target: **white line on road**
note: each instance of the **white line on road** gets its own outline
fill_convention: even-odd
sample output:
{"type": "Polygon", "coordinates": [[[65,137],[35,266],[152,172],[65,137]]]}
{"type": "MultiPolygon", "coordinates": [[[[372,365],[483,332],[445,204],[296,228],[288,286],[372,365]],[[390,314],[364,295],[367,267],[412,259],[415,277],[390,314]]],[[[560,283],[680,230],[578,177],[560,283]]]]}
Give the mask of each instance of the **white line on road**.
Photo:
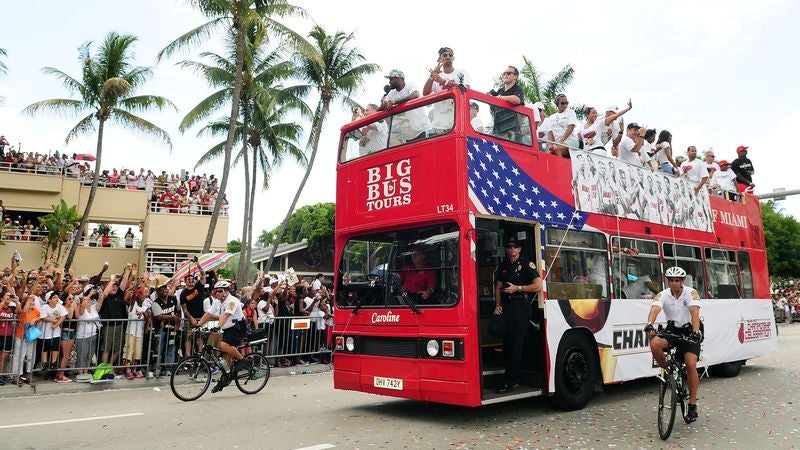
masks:
{"type": "Polygon", "coordinates": [[[0,429],[16,428],[37,426],[46,425],[69,423],[100,420],[121,418],[139,416],[143,416],[145,413],[138,412],[136,413],[132,413],[113,415],[92,417],[69,419],[53,421],[27,423],[10,425],[6,425],[0,426],[0,429]]]}
{"type": "Polygon", "coordinates": [[[329,444],[325,443],[327,444],[319,444],[317,445],[300,448],[294,449],[297,450],[323,450],[337,447],[335,445],[329,444]]]}

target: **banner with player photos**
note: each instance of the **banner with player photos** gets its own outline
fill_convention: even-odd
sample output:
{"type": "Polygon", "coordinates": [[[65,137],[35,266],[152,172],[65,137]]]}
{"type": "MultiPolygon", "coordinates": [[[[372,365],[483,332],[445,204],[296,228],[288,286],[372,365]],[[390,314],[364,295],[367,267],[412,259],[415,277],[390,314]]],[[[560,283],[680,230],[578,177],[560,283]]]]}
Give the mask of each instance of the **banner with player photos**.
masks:
{"type": "Polygon", "coordinates": [[[693,188],[697,185],[683,178],[668,175],[658,170],[654,172],[646,168],[634,166],[617,159],[571,149],[573,180],[573,190],[576,208],[583,211],[645,221],[664,225],[710,232],[714,231],[708,191],[704,186],[696,196],[693,188]]]}

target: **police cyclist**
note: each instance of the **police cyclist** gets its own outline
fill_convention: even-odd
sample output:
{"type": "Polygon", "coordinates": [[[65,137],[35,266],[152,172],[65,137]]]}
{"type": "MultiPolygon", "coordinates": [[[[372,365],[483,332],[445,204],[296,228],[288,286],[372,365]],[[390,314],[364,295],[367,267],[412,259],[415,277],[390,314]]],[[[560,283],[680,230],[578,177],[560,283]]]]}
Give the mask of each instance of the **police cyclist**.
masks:
{"type": "Polygon", "coordinates": [[[699,386],[699,378],[697,370],[697,363],[701,348],[700,343],[702,339],[700,312],[701,305],[698,292],[694,289],[683,284],[687,275],[686,271],[678,266],[667,268],[665,275],[668,281],[668,288],[656,294],[648,318],[648,322],[644,329],[649,335],[652,355],[661,367],[666,367],[665,349],[668,345],[668,341],[660,337],[655,336],[653,325],[659,313],[663,309],[667,322],[675,327],[670,332],[687,334],[688,341],[682,340],[675,344],[677,353],[682,354],[686,365],[690,398],[688,406],[687,417],[691,420],[696,420],[698,416],[696,403],[699,386]]]}
{"type": "Polygon", "coordinates": [[[529,295],[541,290],[542,284],[540,276],[534,263],[521,256],[521,243],[512,235],[507,241],[505,247],[507,259],[498,265],[495,289],[495,298],[496,306],[494,314],[504,314],[506,318],[507,330],[504,338],[503,351],[505,358],[505,385],[497,389],[497,393],[505,393],[514,389],[519,384],[519,374],[522,363],[523,350],[528,323],[532,313],[532,308],[529,295]]]}
{"type": "MultiPolygon", "coordinates": [[[[212,291],[212,296],[219,300],[218,310],[206,312],[198,323],[198,327],[203,325],[215,315],[219,315],[219,326],[223,333],[222,339],[219,345],[219,349],[235,361],[230,372],[234,374],[238,371],[240,362],[243,360],[243,356],[237,348],[246,336],[246,330],[242,305],[238,298],[230,294],[229,289],[232,285],[227,281],[223,280],[216,283],[212,291]]],[[[223,377],[211,392],[220,391],[230,381],[223,377]]]]}

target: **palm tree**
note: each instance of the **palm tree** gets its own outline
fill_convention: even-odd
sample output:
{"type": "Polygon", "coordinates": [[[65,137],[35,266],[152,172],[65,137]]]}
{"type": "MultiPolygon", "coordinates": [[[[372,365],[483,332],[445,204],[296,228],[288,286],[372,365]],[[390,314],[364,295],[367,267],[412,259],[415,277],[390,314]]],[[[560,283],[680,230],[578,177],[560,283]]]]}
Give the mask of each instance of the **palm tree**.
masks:
{"type": "MultiPolygon", "coordinates": [[[[81,221],[82,217],[78,214],[76,205],[70,206],[62,199],[58,205],[52,205],[53,212],[38,218],[41,224],[45,226],[47,230],[47,235],[42,241],[42,246],[43,260],[48,260],[52,253],[55,257],[55,261],[60,261],[64,248],[64,244],[69,246],[74,234],[80,236],[79,228],[76,231],[75,224],[81,221]]],[[[74,247],[76,245],[74,241],[70,244],[74,247]]]]}
{"type": "MultiPolygon", "coordinates": [[[[554,102],[555,97],[559,94],[564,92],[573,79],[575,71],[569,64],[565,66],[550,80],[544,81],[543,74],[535,65],[532,60],[523,55],[523,64],[518,82],[524,89],[527,104],[532,104],[536,102],[542,102],[548,115],[555,113],[556,109],[554,102]]],[[[582,105],[573,105],[571,108],[575,111],[579,118],[583,118],[584,114],[582,105]]]]}
{"type": "MultiPolygon", "coordinates": [[[[8,72],[8,68],[6,64],[1,59],[0,62],[0,76],[6,75],[8,72]]],[[[0,57],[6,58],[8,54],[6,49],[0,48],[0,57]]],[[[0,105],[4,104],[5,98],[6,97],[0,96],[0,97],[0,105]]]]}
{"type": "Polygon", "coordinates": [[[40,112],[50,112],[77,116],[89,112],[66,134],[65,145],[82,135],[97,133],[95,170],[90,192],[80,225],[65,263],[66,269],[71,266],[81,233],[85,229],[96,194],[101,165],[105,124],[109,121],[132,131],[151,136],[164,143],[171,149],[172,144],[168,133],[154,124],[134,114],[153,109],[162,110],[168,106],[178,111],[174,104],[164,97],[149,95],[134,95],[135,91],[143,85],[152,75],[152,69],[133,65],[134,54],[131,47],[139,39],[132,35],[120,35],[115,32],[109,32],[95,54],[91,54],[91,41],[80,46],[79,57],[82,68],[82,80],[77,79],[56,68],[46,67],[42,71],[59,79],[68,91],[77,95],[79,99],[48,99],[31,104],[24,109],[23,113],[34,115],[40,112]]]}
{"type": "MultiPolygon", "coordinates": [[[[245,217],[243,223],[239,280],[243,279],[249,263],[249,256],[252,245],[252,213],[257,175],[255,171],[260,160],[266,188],[272,166],[283,158],[283,153],[294,153],[298,161],[305,162],[305,157],[295,144],[302,128],[297,124],[283,122],[287,114],[296,110],[306,117],[312,115],[302,99],[309,89],[305,86],[283,87],[280,83],[293,76],[294,68],[281,48],[267,53],[264,39],[251,28],[246,34],[240,107],[242,120],[237,122],[234,141],[241,145],[241,150],[233,159],[233,167],[240,161],[244,161],[245,181],[245,217]],[[263,140],[272,145],[272,163],[260,147],[263,140]],[[254,150],[252,157],[253,177],[250,176],[250,159],[248,155],[248,146],[252,146],[254,150]],[[251,125],[251,116],[257,119],[255,126],[251,125]]],[[[183,67],[192,69],[202,75],[210,85],[219,89],[201,102],[186,115],[181,124],[181,132],[192,127],[215,112],[219,106],[230,101],[233,95],[235,79],[235,64],[230,60],[236,56],[233,49],[229,58],[213,53],[202,53],[202,58],[211,60],[210,64],[185,60],[179,64],[183,67]]],[[[200,134],[221,135],[227,132],[228,122],[215,121],[200,130],[200,134]]],[[[214,146],[199,159],[198,166],[223,154],[225,142],[214,146]]],[[[228,42],[229,48],[234,46],[232,35],[228,42]]]]}
{"type": "Polygon", "coordinates": [[[289,4],[286,0],[187,0],[210,20],[185,33],[159,52],[158,59],[169,56],[176,52],[199,44],[218,32],[220,28],[228,31],[233,37],[235,45],[234,70],[235,74],[226,142],[224,149],[224,161],[222,177],[220,183],[218,196],[214,206],[202,252],[205,253],[209,251],[227,186],[233,147],[235,130],[237,123],[242,89],[246,30],[254,29],[258,35],[266,35],[268,30],[295,43],[302,43],[303,39],[293,31],[275,19],[281,18],[307,15],[303,9],[289,4]]]}
{"type": "Polygon", "coordinates": [[[265,267],[271,267],[274,256],[283,238],[288,222],[312,170],[319,144],[321,132],[332,102],[337,100],[351,108],[357,104],[350,96],[361,86],[365,77],[380,70],[376,64],[364,63],[365,57],[355,48],[351,48],[350,44],[354,37],[353,33],[348,34],[338,31],[330,36],[321,26],[315,25],[309,34],[313,47],[301,49],[296,56],[299,75],[317,92],[319,98],[313,118],[307,149],[312,150],[304,176],[282,223],[268,260],[265,267]]]}

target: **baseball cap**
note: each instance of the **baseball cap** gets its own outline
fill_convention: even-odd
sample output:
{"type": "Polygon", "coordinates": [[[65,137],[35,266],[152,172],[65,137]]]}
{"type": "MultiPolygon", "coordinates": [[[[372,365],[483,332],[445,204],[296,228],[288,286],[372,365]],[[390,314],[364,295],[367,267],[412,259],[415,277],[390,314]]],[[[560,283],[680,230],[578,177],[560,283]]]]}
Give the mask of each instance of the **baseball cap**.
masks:
{"type": "Polygon", "coordinates": [[[84,296],[95,287],[91,284],[87,284],[83,289],[83,294],[84,296]]]}
{"type": "Polygon", "coordinates": [[[628,124],[627,129],[640,129],[641,127],[635,122],[631,122],[633,123],[628,124]]]}
{"type": "Polygon", "coordinates": [[[385,76],[385,78],[389,78],[398,77],[404,79],[404,74],[401,70],[397,69],[394,69],[389,72],[389,74],[385,76]]]}
{"type": "Polygon", "coordinates": [[[532,106],[532,108],[539,110],[541,110],[545,109],[545,108],[542,102],[538,101],[540,102],[535,102],[532,106]]]}
{"type": "Polygon", "coordinates": [[[750,147],[741,145],[737,147],[736,152],[739,153],[739,152],[748,150],[748,148],[750,147]]]}
{"type": "Polygon", "coordinates": [[[479,110],[479,106],[476,102],[472,101],[474,102],[470,102],[470,108],[474,108],[475,110],[479,110]]]}
{"type": "Polygon", "coordinates": [[[89,280],[89,278],[87,274],[84,274],[80,276],[79,281],[82,282],[88,282],[89,280]]]}
{"type": "Polygon", "coordinates": [[[718,162],[719,166],[730,165],[730,163],[726,160],[722,160],[718,162]]]}

